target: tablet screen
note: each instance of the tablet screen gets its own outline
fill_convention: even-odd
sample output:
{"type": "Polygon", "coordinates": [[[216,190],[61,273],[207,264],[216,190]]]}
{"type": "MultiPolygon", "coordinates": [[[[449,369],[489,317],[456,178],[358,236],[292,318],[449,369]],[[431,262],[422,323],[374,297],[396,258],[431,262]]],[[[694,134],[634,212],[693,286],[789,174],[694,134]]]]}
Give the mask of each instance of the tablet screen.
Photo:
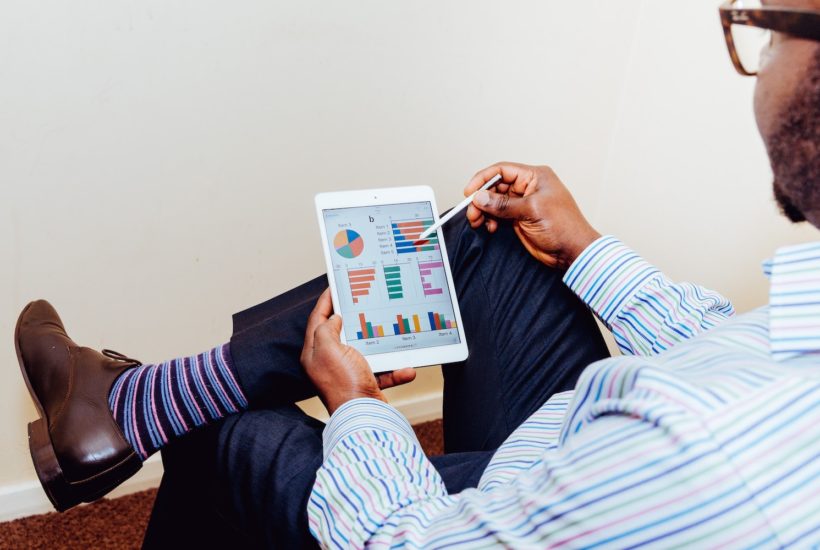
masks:
{"type": "Polygon", "coordinates": [[[430,202],[412,203],[322,210],[347,344],[366,355],[457,344],[460,340],[438,240],[435,235],[424,241],[417,240],[420,234],[435,221],[430,202]]]}

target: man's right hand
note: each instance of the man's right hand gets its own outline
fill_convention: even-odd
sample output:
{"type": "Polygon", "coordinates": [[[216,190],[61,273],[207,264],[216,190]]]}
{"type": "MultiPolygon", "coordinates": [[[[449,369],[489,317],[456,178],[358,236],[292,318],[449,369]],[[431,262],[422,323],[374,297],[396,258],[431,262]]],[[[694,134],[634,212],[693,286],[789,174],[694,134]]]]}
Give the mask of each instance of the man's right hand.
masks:
{"type": "Polygon", "coordinates": [[[533,166],[511,163],[498,163],[478,172],[471,180],[464,190],[466,196],[470,195],[498,173],[503,178],[492,190],[479,192],[467,210],[467,219],[474,229],[484,224],[491,233],[498,228],[497,219],[512,219],[514,229],[524,246],[533,256],[546,265],[562,269],[568,268],[581,252],[601,236],[584,217],[570,193],[552,170],[546,166],[533,166]]]}

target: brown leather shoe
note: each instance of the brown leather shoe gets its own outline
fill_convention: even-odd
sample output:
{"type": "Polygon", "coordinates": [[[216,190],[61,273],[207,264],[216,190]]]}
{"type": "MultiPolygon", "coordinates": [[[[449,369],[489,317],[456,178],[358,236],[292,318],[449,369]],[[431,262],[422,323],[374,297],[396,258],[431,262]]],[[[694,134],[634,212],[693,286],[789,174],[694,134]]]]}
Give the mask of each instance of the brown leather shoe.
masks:
{"type": "Polygon", "coordinates": [[[15,345],[22,373],[40,416],[39,420],[29,424],[29,446],[35,469],[43,488],[56,509],[61,512],[82,502],[91,502],[103,496],[141,468],[142,461],[123,435],[108,407],[108,395],[115,380],[126,369],[138,366],[139,362],[107,350],[101,353],[77,345],[69,338],[57,313],[48,302],[41,300],[27,304],[20,316],[15,331],[15,345]]]}

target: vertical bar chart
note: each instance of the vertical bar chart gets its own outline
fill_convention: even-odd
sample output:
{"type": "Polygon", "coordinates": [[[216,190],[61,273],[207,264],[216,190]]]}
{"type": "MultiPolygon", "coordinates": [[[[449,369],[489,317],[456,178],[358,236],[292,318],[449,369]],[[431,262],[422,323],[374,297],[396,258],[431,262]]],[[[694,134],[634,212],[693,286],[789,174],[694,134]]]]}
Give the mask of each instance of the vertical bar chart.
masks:
{"type": "Polygon", "coordinates": [[[379,325],[373,325],[368,321],[367,321],[364,313],[359,313],[360,331],[357,332],[357,338],[361,340],[385,336],[383,326],[379,325]]]}
{"type": "Polygon", "coordinates": [[[417,220],[395,221],[391,222],[392,233],[395,247],[398,254],[403,254],[423,252],[439,250],[438,240],[437,235],[433,235],[426,239],[422,240],[418,240],[420,235],[425,229],[433,224],[433,219],[419,219],[417,220]]]}
{"type": "Polygon", "coordinates": [[[394,332],[395,335],[406,334],[412,333],[411,326],[408,318],[404,318],[401,314],[397,314],[396,317],[397,322],[393,324],[394,332]]]}
{"type": "Polygon", "coordinates": [[[400,299],[404,297],[404,293],[401,278],[401,269],[399,265],[395,265],[391,266],[385,265],[383,269],[388,295],[389,300],[400,299]]]}
{"type": "Polygon", "coordinates": [[[443,314],[432,312],[427,312],[430,329],[422,328],[421,319],[417,313],[407,317],[397,313],[396,317],[396,321],[393,325],[394,335],[400,335],[424,332],[450,329],[457,328],[456,322],[451,320],[447,320],[443,314]]]}
{"type": "Polygon", "coordinates": [[[444,315],[437,313],[432,312],[428,312],[428,318],[430,326],[430,330],[444,330],[448,329],[457,328],[456,322],[451,320],[447,320],[444,315]]]}
{"type": "Polygon", "coordinates": [[[359,299],[369,295],[372,284],[375,279],[375,268],[362,268],[358,269],[349,269],[347,270],[353,304],[359,303],[359,299]]]}
{"type": "Polygon", "coordinates": [[[433,274],[435,270],[442,270],[440,274],[439,280],[444,281],[443,271],[443,261],[434,261],[432,262],[419,262],[418,264],[422,285],[423,293],[425,297],[428,296],[443,295],[443,288],[435,284],[433,274]]]}

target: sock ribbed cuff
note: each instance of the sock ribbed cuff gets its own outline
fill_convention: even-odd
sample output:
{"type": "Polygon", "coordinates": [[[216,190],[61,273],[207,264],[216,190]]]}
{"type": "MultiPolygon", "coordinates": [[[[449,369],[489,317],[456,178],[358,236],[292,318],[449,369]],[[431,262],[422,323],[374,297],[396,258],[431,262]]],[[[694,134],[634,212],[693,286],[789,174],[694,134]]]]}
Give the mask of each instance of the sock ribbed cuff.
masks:
{"type": "Polygon", "coordinates": [[[144,460],[171,440],[191,430],[247,408],[247,400],[238,382],[231,357],[229,344],[225,344],[195,356],[180,358],[157,364],[145,365],[126,371],[114,382],[109,397],[109,406],[126,439],[144,460]]]}

